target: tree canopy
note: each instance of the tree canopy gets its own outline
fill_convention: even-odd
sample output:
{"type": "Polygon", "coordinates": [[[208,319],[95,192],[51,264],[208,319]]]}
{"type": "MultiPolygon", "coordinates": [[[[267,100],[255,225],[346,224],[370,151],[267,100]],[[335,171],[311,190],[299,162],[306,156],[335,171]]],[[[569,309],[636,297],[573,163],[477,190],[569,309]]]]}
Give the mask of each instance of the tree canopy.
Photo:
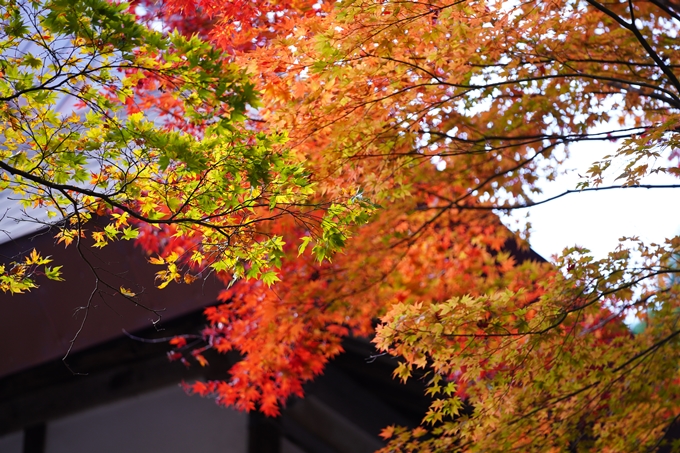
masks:
{"type": "MultiPolygon", "coordinates": [[[[2,161],[6,188],[23,188],[28,203],[45,205],[67,220],[61,238],[80,238],[79,224],[101,208],[115,216],[101,243],[130,234],[163,266],[157,283],[199,279],[209,266],[226,282],[220,305],[208,309],[203,347],[190,349],[183,337],[174,338],[171,357],[206,364],[202,350],[239,351],[243,358],[222,381],[188,384],[188,389],[245,410],[259,409],[272,416],[337,354],[346,335],[374,335],[378,349],[401,359],[395,377],[407,380],[420,367],[433,402],[420,428],[386,427],[387,451],[652,451],[667,444],[666,434],[680,415],[678,261],[680,236],[655,245],[628,237],[604,259],[594,260],[585,249],[569,248],[553,263],[521,262],[508,251],[528,246],[504,227],[497,215],[545,202],[537,183],[559,177],[565,155],[573,143],[617,141],[619,151],[593,163],[575,191],[647,190],[646,176],[657,173],[679,176],[680,53],[678,47],[680,6],[665,0],[611,2],[572,0],[520,2],[482,1],[256,1],[168,0],[164,3],[134,2],[123,26],[95,24],[113,42],[109,59],[119,62],[103,76],[81,60],[72,67],[87,68],[69,92],[89,83],[91,95],[77,95],[89,109],[84,121],[48,120],[56,141],[30,137],[31,150],[7,145],[2,161]],[[635,336],[623,322],[626,315],[636,315],[647,326],[635,336]],[[128,28],[146,37],[136,45],[128,40],[128,28]],[[100,167],[88,184],[91,163],[100,167]],[[49,170],[67,179],[53,183],[49,170]],[[343,253],[321,260],[342,246],[343,253]],[[141,26],[164,28],[159,34],[141,26]]],[[[34,85],[42,71],[5,58],[26,73],[29,87],[9,85],[26,103],[3,103],[5,129],[44,122],[37,112],[44,104],[23,93],[44,93],[52,85],[34,85]]],[[[78,20],[47,13],[41,27],[58,27],[74,46],[78,20]]],[[[94,53],[96,65],[104,65],[98,40],[84,41],[72,55],[94,53]]],[[[57,56],[56,78],[75,70],[57,56]]],[[[7,24],[24,20],[21,12],[5,19],[7,24]]],[[[51,2],[50,9],[62,11],[67,3],[51,2]]],[[[27,258],[23,273],[40,264],[27,258]]],[[[11,285],[23,281],[7,270],[11,285]]],[[[9,49],[16,43],[5,25],[9,49]]],[[[96,3],[104,11],[123,7],[96,3]]]]}
{"type": "MultiPolygon", "coordinates": [[[[156,275],[160,287],[181,279],[188,282],[198,279],[200,272],[231,272],[238,277],[259,277],[269,283],[277,279],[273,269],[279,264],[283,245],[282,238],[260,229],[260,224],[291,216],[307,226],[318,260],[340,247],[346,224],[361,220],[369,206],[349,196],[325,199],[315,196],[316,191],[303,162],[286,147],[287,133],[267,133],[250,130],[242,123],[248,109],[259,104],[249,77],[218,49],[199,38],[153,31],[136,21],[135,15],[126,13],[127,5],[97,0],[77,1],[6,1],[2,3],[2,30],[0,45],[0,124],[3,140],[0,150],[0,188],[5,196],[16,196],[25,209],[16,221],[41,223],[58,228],[59,241],[68,244],[89,236],[99,248],[113,240],[137,238],[139,229],[132,222],[157,227],[171,224],[177,235],[193,238],[188,259],[198,265],[195,273],[180,272],[175,256],[156,257],[151,261],[166,267],[156,275]],[[83,225],[95,215],[110,214],[111,221],[105,227],[88,229],[83,225]],[[153,93],[153,101],[135,96],[135,89],[153,93]]],[[[24,259],[0,266],[0,290],[17,294],[35,286],[37,274],[59,280],[59,266],[47,267],[50,259],[35,252],[24,259]]],[[[133,299],[132,292],[122,289],[123,294],[133,299]]]]}

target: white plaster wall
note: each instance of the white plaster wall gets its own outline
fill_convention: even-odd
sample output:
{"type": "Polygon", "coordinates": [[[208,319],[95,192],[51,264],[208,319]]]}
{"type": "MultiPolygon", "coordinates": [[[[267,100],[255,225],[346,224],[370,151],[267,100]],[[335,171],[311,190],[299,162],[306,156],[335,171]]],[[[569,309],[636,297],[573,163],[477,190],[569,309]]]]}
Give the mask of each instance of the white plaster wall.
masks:
{"type": "Polygon", "coordinates": [[[188,396],[178,387],[173,386],[136,397],[93,409],[49,423],[47,427],[46,453],[185,453],[247,453],[247,414],[217,406],[214,401],[196,396],[188,396]]]}
{"type": "Polygon", "coordinates": [[[18,432],[3,436],[0,437],[0,453],[22,453],[23,445],[23,431],[18,432]]]}

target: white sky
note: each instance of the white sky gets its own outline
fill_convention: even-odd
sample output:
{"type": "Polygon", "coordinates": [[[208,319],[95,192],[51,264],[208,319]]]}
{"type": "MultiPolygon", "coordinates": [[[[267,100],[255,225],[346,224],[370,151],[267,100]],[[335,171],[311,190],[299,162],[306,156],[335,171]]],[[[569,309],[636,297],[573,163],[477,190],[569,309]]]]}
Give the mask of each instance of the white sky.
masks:
{"type": "MultiPolygon", "coordinates": [[[[591,250],[595,258],[601,258],[614,249],[622,236],[638,236],[647,242],[663,242],[665,238],[680,234],[680,205],[678,201],[680,189],[646,189],[636,188],[571,194],[548,203],[513,213],[513,219],[523,219],[527,212],[532,225],[530,243],[533,249],[547,259],[568,247],[575,245],[583,246],[591,250]]],[[[535,200],[547,198],[575,188],[580,179],[578,173],[583,175],[593,162],[607,154],[613,154],[618,144],[609,142],[597,143],[590,142],[573,145],[570,158],[564,166],[574,170],[552,182],[541,185],[545,193],[535,200]]],[[[667,175],[655,176],[644,179],[644,184],[679,184],[680,180],[667,175]]],[[[616,185],[611,180],[608,185],[616,185]]]]}

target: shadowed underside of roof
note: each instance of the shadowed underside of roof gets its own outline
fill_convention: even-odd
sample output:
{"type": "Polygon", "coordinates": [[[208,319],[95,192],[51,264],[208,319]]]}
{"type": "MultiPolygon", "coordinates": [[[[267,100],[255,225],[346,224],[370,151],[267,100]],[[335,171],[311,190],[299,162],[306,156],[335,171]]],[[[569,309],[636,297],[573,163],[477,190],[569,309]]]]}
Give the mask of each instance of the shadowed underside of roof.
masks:
{"type": "MultiPolygon", "coordinates": [[[[26,293],[13,295],[4,294],[2,298],[3,312],[0,318],[0,341],[3,359],[0,363],[0,377],[64,356],[74,338],[73,351],[82,350],[123,335],[123,330],[131,331],[154,326],[161,330],[164,322],[188,312],[202,308],[215,302],[221,286],[213,277],[193,285],[177,285],[161,290],[154,286],[156,267],[148,263],[143,252],[130,241],[116,241],[101,249],[91,248],[92,240],[84,239],[81,249],[73,245],[67,248],[54,239],[54,231],[46,231],[44,235],[40,232],[9,241],[3,233],[4,244],[0,244],[0,260],[23,255],[34,248],[52,259],[51,265],[58,266],[63,265],[62,275],[65,281],[54,281],[43,278],[38,282],[39,286],[26,293]],[[122,286],[138,294],[138,303],[126,299],[115,290],[122,286]]],[[[23,224],[15,231],[26,232],[38,224],[23,224]]]]}

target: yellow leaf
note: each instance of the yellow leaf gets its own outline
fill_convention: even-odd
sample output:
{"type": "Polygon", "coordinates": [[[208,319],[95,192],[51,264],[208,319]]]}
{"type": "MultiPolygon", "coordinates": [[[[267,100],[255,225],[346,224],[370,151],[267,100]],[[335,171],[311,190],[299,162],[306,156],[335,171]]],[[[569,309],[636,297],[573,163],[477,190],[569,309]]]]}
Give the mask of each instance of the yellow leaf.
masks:
{"type": "Polygon", "coordinates": [[[165,264],[165,260],[161,257],[160,256],[157,258],[151,257],[148,261],[152,264],[160,265],[165,264]]]}
{"type": "Polygon", "coordinates": [[[136,293],[135,293],[130,290],[125,288],[126,287],[121,286],[120,289],[119,288],[121,294],[127,297],[135,297],[136,295],[136,293]]]}
{"type": "Polygon", "coordinates": [[[168,263],[174,263],[179,257],[177,253],[175,252],[173,252],[165,258],[165,261],[168,263]]]}

